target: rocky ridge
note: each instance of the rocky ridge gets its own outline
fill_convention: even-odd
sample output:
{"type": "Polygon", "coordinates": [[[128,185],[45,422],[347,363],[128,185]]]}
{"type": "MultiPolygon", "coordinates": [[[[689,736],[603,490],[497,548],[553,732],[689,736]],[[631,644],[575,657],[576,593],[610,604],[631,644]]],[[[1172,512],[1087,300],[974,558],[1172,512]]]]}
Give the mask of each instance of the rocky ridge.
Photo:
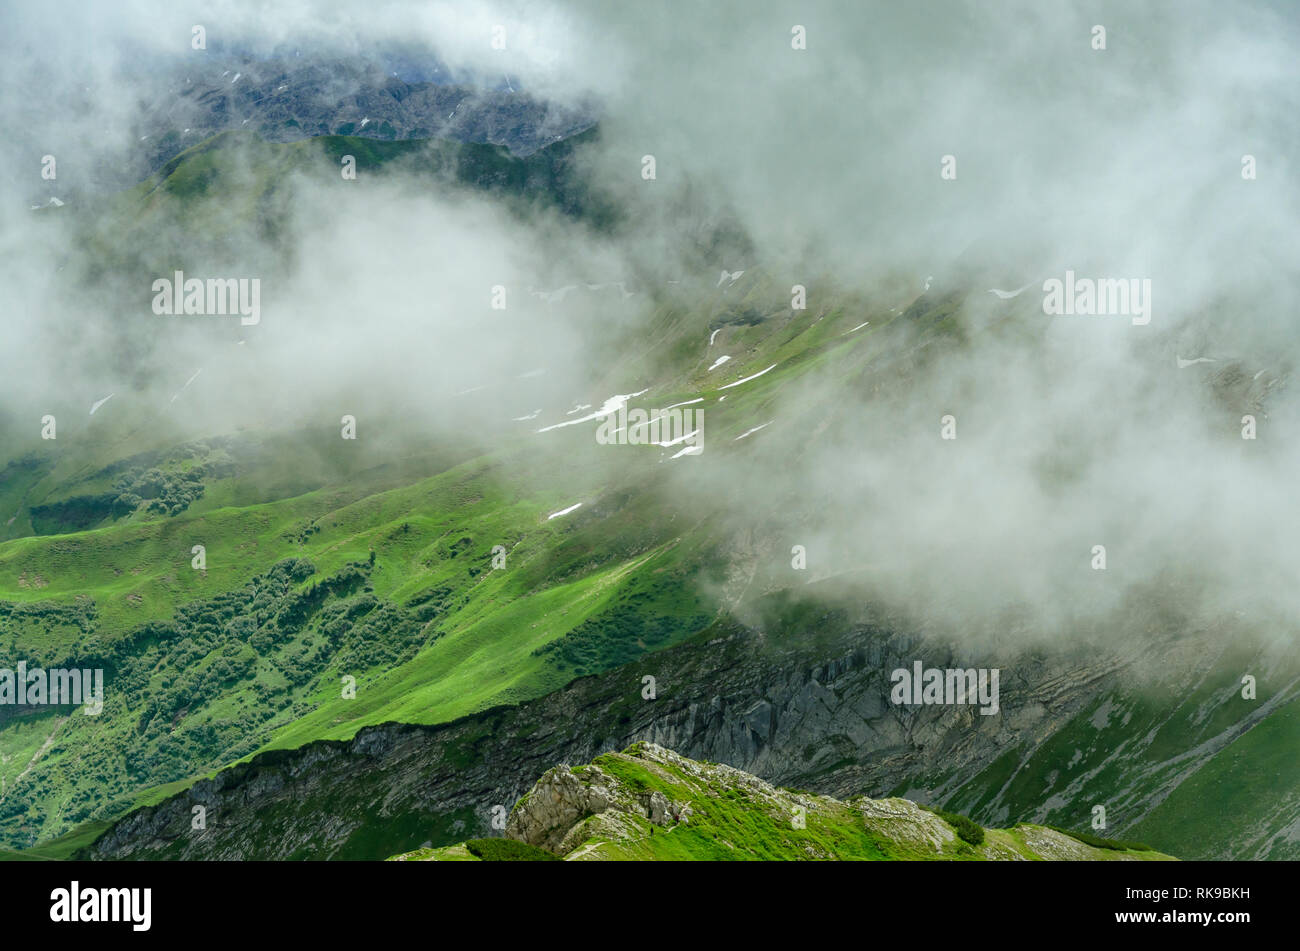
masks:
{"type": "MultiPolygon", "coordinates": [[[[504,831],[507,838],[573,861],[634,859],[921,860],[1161,860],[1169,857],[1153,851],[1095,847],[1055,830],[1022,824],[1006,830],[979,829],[967,823],[956,824],[907,800],[858,798],[843,802],[830,797],[776,787],[731,766],[693,761],[655,744],[638,743],[621,753],[609,753],[582,767],[563,765],[548,770],[515,806],[504,831]]],[[[393,857],[397,860],[463,860],[474,855],[463,845],[439,849],[423,849],[393,857]]]]}

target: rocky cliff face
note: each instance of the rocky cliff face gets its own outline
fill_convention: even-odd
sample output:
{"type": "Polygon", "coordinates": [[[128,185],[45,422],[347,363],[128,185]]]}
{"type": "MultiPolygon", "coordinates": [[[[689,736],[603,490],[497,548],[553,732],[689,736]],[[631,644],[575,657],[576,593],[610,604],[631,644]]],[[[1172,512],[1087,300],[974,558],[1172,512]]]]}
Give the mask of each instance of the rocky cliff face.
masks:
{"type": "MultiPolygon", "coordinates": [[[[228,131],[251,132],[270,142],[290,142],[321,135],[349,135],[386,140],[441,138],[459,142],[502,146],[521,157],[592,127],[598,118],[594,109],[552,103],[511,87],[505,76],[497,89],[455,81],[449,74],[435,81],[404,72],[399,76],[378,62],[326,56],[310,58],[292,55],[263,59],[213,51],[200,57],[142,63],[142,88],[147,89],[126,128],[114,130],[112,156],[85,167],[60,186],[60,202],[125,189],[155,173],[178,154],[219,133],[228,131]]],[[[49,188],[31,194],[31,202],[47,202],[49,188]]]]}
{"type": "MultiPolygon", "coordinates": [[[[1118,836],[1158,804],[1198,765],[1185,746],[1169,747],[1159,737],[1175,718],[1163,715],[1151,732],[1135,735],[1137,709],[1123,678],[1143,657],[1022,658],[1004,670],[999,715],[983,717],[968,706],[896,707],[889,699],[889,671],[923,658],[927,666],[960,666],[959,659],[878,627],[856,627],[813,648],[775,646],[759,632],[734,626],[602,675],[584,678],[545,698],[431,727],[389,724],[363,729],[350,742],[326,741],[258,756],[153,807],[138,810],[112,826],[89,850],[95,858],[382,858],[423,844],[440,845],[493,832],[492,822],[524,793],[530,781],[557,763],[585,762],[640,740],[675,747],[688,757],[724,762],[776,782],[835,796],[904,794],[921,802],[941,802],[990,824],[1035,821],[1086,829],[1093,803],[1111,803],[1113,819],[1103,835],[1118,836]],[[1084,752],[1073,745],[1080,730],[1098,764],[1070,772],[1084,752]],[[1125,742],[1108,749],[1105,729],[1123,723],[1125,742]],[[193,808],[206,808],[206,829],[192,829],[193,808]],[[656,698],[644,699],[645,676],[655,677],[656,698]]],[[[1185,712],[1206,732],[1197,755],[1214,756],[1298,689],[1291,689],[1223,724],[1223,709],[1211,718],[1204,703],[1185,712]]],[[[1201,828],[1195,839],[1228,855],[1240,838],[1201,828]]]]}
{"type": "MultiPolygon", "coordinates": [[[[258,61],[245,58],[215,58],[200,68],[188,65],[174,75],[173,97],[141,121],[156,148],[166,150],[168,133],[182,136],[174,143],[182,148],[227,129],[256,131],[270,141],[289,141],[315,135],[348,134],[387,139],[436,137],[504,146],[520,156],[593,125],[594,115],[550,104],[523,92],[426,81],[410,81],[385,72],[376,64],[324,60],[306,61],[289,59],[258,61]]],[[[163,152],[156,157],[157,165],[171,157],[163,152]]]]}

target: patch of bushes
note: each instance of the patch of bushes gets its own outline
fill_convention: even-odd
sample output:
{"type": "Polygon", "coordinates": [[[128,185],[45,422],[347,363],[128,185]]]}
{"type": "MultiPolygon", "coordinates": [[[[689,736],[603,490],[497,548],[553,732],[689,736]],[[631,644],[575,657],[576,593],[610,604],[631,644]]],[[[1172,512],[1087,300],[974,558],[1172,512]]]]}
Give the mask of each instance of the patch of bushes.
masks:
{"type": "MultiPolygon", "coordinates": [[[[97,613],[90,598],[63,605],[52,602],[0,603],[0,666],[14,667],[18,644],[32,627],[57,633],[64,646],[46,655],[23,654],[33,666],[105,669],[106,710],[100,718],[73,718],[63,731],[89,728],[84,719],[131,744],[126,758],[94,758],[63,791],[60,770],[43,765],[8,783],[0,811],[0,847],[27,846],[36,833],[27,813],[29,803],[60,801],[66,816],[92,816],[129,788],[168,783],[253,752],[277,725],[306,713],[323,684],[336,685],[334,671],[387,670],[412,657],[427,637],[414,613],[364,590],[370,568],[364,561],[350,563],[316,582],[316,567],[303,558],[281,560],[242,587],[175,606],[171,619],[149,621],[111,641],[96,639],[97,613]]],[[[20,712],[16,704],[0,707],[0,722],[20,712]]]]}
{"type": "Polygon", "coordinates": [[[966,816],[942,810],[929,806],[922,805],[923,808],[938,816],[952,826],[960,839],[974,846],[982,845],[985,839],[985,829],[966,816]]]}
{"type": "Polygon", "coordinates": [[[548,658],[561,670],[570,670],[580,676],[624,665],[647,653],[669,645],[677,633],[700,630],[709,621],[706,615],[698,615],[685,620],[668,616],[647,616],[631,605],[619,605],[603,614],[583,622],[563,637],[533,651],[533,655],[548,658]]]}
{"type": "Polygon", "coordinates": [[[1099,837],[1085,832],[1079,832],[1056,826],[1047,826],[1049,829],[1071,837],[1083,843],[1096,848],[1118,851],[1151,851],[1152,847],[1143,843],[1099,837]]]}
{"type": "Polygon", "coordinates": [[[466,849],[473,855],[483,861],[560,861],[559,857],[542,849],[509,838],[472,839],[465,843],[466,849]]]}
{"type": "Polygon", "coordinates": [[[178,514],[203,495],[204,467],[200,465],[183,472],[164,471],[156,467],[132,469],[115,481],[113,487],[118,494],[114,504],[114,515],[128,514],[142,507],[147,512],[172,516],[178,514]]]}
{"type": "Polygon", "coordinates": [[[78,496],[54,503],[35,505],[30,508],[33,530],[38,534],[59,534],[84,530],[117,513],[116,506],[118,494],[111,492],[94,495],[78,496]]]}

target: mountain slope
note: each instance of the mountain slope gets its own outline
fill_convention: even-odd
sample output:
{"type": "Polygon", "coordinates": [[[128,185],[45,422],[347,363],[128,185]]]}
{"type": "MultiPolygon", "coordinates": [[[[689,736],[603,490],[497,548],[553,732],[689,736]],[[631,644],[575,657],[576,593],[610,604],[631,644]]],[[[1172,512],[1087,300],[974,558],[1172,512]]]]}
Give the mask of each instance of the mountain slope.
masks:
{"type": "MultiPolygon", "coordinates": [[[[511,801],[540,770],[647,739],[835,796],[908,794],[996,824],[1028,818],[1081,828],[1092,804],[1107,803],[1113,828],[1129,835],[1149,818],[1154,844],[1183,856],[1293,857],[1295,698],[1300,670],[1261,656],[1227,657],[1202,630],[1177,654],[1191,663],[1163,666],[1156,691],[1139,691],[1123,677],[1183,635],[1183,618],[1153,612],[1142,650],[988,659],[1016,670],[999,717],[983,722],[961,710],[901,710],[888,703],[887,672],[921,657],[978,666],[985,662],[915,638],[914,618],[841,616],[832,598],[803,600],[836,575],[858,602],[869,601],[876,552],[815,560],[806,575],[792,573],[789,544],[825,515],[826,501],[805,490],[741,512],[729,510],[730,480],[748,464],[776,475],[788,458],[890,435],[863,425],[856,408],[883,405],[914,417],[909,385],[920,369],[960,350],[974,334],[1041,335],[1041,314],[999,303],[991,318],[979,284],[883,286],[873,300],[838,292],[831,276],[813,282],[808,311],[793,311],[784,283],[749,262],[702,259],[675,292],[658,285],[563,285],[615,315],[625,295],[645,304],[642,320],[583,326],[609,356],[603,376],[577,393],[550,394],[508,411],[486,410],[453,449],[396,424],[401,412],[365,414],[364,452],[338,438],[336,418],[256,423],[240,435],[184,433],[185,409],[124,391],[91,418],[78,403],[47,444],[27,417],[12,422],[1,494],[9,539],[0,544],[1,667],[23,658],[50,666],[104,666],[110,676],[104,716],[47,708],[0,708],[0,841],[19,848],[131,812],[95,845],[100,857],[380,857],[429,838],[443,845],[483,829],[485,805],[511,801]],[[575,408],[641,390],[634,406],[700,405],[707,413],[708,453],[679,459],[671,447],[599,445],[575,408]],[[205,837],[181,837],[196,801],[227,817],[205,837]],[[1244,764],[1256,778],[1237,800],[1217,777],[1244,764]],[[1257,704],[1235,696],[1241,670],[1264,670],[1257,704]],[[639,677],[659,677],[659,700],[641,702],[639,677]],[[1240,812],[1241,826],[1213,820],[1225,803],[1240,812]],[[191,545],[207,546],[207,568],[191,567],[191,545]],[[449,725],[443,731],[385,726],[386,721],[449,725]],[[356,699],[341,695],[344,677],[357,678],[356,699]],[[327,828],[311,830],[311,813],[333,817],[327,828]],[[497,545],[509,552],[506,571],[493,564],[497,545]],[[284,810],[299,817],[297,831],[282,827],[284,810]],[[702,633],[728,644],[698,650],[702,633]],[[217,771],[262,750],[253,764],[217,771]]],[[[338,155],[356,153],[362,170],[408,174],[422,187],[461,186],[590,218],[569,159],[590,133],[517,160],[492,147],[332,138],[279,146],[232,133],[189,150],[128,196],[84,249],[87,274],[130,266],[153,275],[173,249],[153,239],[155,230],[221,240],[273,220],[282,180],[300,172],[339,182],[338,155]]],[[[217,401],[231,385],[210,365],[183,397],[217,401]]],[[[452,415],[474,413],[476,401],[447,386],[452,415]]],[[[136,328],[156,337],[152,314],[136,328]]]]}
{"type": "MultiPolygon", "coordinates": [[[[1285,832],[1294,815],[1255,803],[1232,825],[1211,821],[1235,790],[1232,785],[1190,798],[1191,811],[1149,833],[1137,822],[1181,797],[1177,786],[1203,769],[1242,769],[1234,736],[1250,737],[1273,721],[1269,704],[1288,695],[1270,688],[1260,707],[1220,699],[1223,727],[1206,723],[1204,703],[1190,704],[1186,719],[1168,718],[1163,749],[1152,729],[1136,742],[1116,746],[1109,731],[1147,700],[1125,684],[1134,657],[1098,657],[1091,651],[1025,662],[1018,677],[1003,687],[1000,715],[983,719],[952,707],[896,707],[889,702],[888,670],[920,656],[928,666],[960,666],[962,656],[890,631],[897,621],[837,618],[810,591],[806,602],[773,609],[757,630],[722,619],[700,634],[601,675],[584,677],[535,701],[493,709],[438,726],[390,724],[364,728],[349,742],[323,741],[263,754],[120,820],[96,840],[86,857],[156,859],[382,858],[426,841],[437,847],[491,832],[492,809],[517,801],[534,777],[559,762],[584,762],[643,740],[671,746],[689,757],[727,763],[770,781],[840,798],[901,796],[961,812],[990,827],[1027,820],[1091,833],[1094,804],[1107,806],[1106,836],[1141,839],[1170,854],[1222,858],[1294,858],[1285,832]],[[195,805],[220,818],[200,833],[189,828],[195,805]],[[654,677],[658,693],[652,700],[643,695],[645,677],[654,677]],[[1206,747],[1197,760],[1181,754],[1197,744],[1206,747]]],[[[1252,759],[1265,766],[1264,750],[1293,750],[1294,738],[1269,737],[1252,759]]],[[[1166,688],[1173,697],[1189,692],[1176,681],[1166,688]]],[[[1276,783],[1273,796],[1295,795],[1276,783]]]]}
{"type": "MultiPolygon", "coordinates": [[[[507,838],[575,861],[636,860],[1164,860],[1170,857],[1141,847],[1095,847],[1062,832],[1022,823],[1010,829],[983,829],[959,816],[941,815],[901,798],[840,800],[777,787],[729,766],[693,761],[655,744],[639,743],[620,753],[609,753],[582,767],[557,766],[545,774],[512,809],[505,832],[507,838]]],[[[419,850],[394,857],[401,861],[459,859],[484,849],[471,845],[419,850]]]]}

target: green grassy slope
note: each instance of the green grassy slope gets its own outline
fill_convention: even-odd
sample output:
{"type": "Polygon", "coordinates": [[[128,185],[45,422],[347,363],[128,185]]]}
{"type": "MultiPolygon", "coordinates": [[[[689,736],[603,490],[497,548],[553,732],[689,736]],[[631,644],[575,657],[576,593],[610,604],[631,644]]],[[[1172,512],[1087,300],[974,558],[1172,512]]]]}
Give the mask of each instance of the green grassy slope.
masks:
{"type": "Polygon", "coordinates": [[[1220,854],[1224,842],[1232,842],[1241,855],[1261,859],[1293,859],[1297,817],[1300,813],[1300,733],[1300,700],[1292,700],[1275,714],[1236,739],[1170,793],[1163,802],[1128,830],[1134,836],[1186,841],[1186,858],[1209,858],[1220,854]],[[1263,809],[1268,814],[1271,834],[1259,836],[1258,821],[1251,819],[1263,809]]]}
{"type": "Polygon", "coordinates": [[[913,777],[913,788],[952,788],[952,806],[990,821],[1015,816],[1089,832],[1097,805],[1105,809],[1106,835],[1140,838],[1175,851],[1184,858],[1220,858],[1226,855],[1259,859],[1291,857],[1290,838],[1300,794],[1300,778],[1292,752],[1300,746],[1300,684],[1293,669],[1275,667],[1252,700],[1241,697],[1239,679],[1241,670],[1268,669],[1268,661],[1232,649],[1197,671],[1194,681],[1108,690],[1033,749],[1010,749],[976,778],[963,780],[956,789],[941,774],[913,777]]]}

